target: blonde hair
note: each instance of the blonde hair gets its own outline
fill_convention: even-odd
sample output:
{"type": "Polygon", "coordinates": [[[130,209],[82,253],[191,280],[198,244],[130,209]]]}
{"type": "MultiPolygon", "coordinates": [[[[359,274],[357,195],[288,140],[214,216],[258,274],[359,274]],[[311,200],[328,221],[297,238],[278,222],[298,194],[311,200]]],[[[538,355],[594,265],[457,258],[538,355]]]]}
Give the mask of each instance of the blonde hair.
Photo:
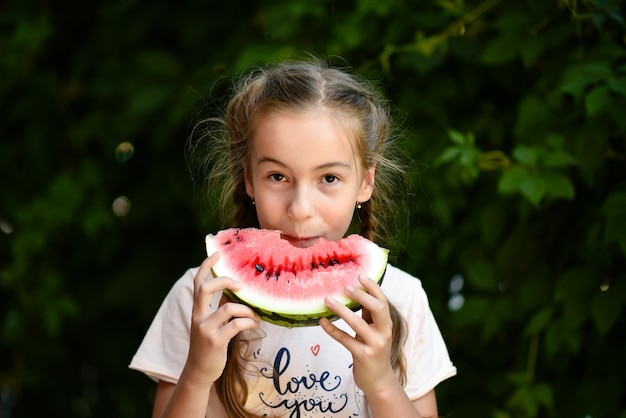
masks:
{"type": "MultiPolygon", "coordinates": [[[[256,120],[266,114],[281,111],[304,112],[321,106],[333,113],[353,137],[355,153],[365,169],[375,168],[376,175],[375,186],[370,200],[362,202],[357,214],[359,233],[370,240],[380,242],[380,238],[388,239],[387,221],[392,220],[393,193],[404,180],[404,166],[395,158],[390,109],[386,101],[372,83],[344,69],[334,68],[320,59],[307,59],[256,68],[239,79],[223,116],[205,119],[195,126],[192,137],[199,138],[190,143],[192,154],[201,156],[202,175],[211,196],[219,193],[220,218],[226,227],[258,227],[259,223],[254,206],[245,189],[244,168],[248,158],[248,144],[256,120]]],[[[243,409],[247,395],[240,348],[241,338],[234,338],[230,344],[227,364],[216,388],[229,417],[246,418],[257,417],[243,409]]],[[[397,310],[390,303],[390,310],[394,326],[391,362],[402,383],[406,380],[405,362],[402,351],[407,328],[397,310]]]]}

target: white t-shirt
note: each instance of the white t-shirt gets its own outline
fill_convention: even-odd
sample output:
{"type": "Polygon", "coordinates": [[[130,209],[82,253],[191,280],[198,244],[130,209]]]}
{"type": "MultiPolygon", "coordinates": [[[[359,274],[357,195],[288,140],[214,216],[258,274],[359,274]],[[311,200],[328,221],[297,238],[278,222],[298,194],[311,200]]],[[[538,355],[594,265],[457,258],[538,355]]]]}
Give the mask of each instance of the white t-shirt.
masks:
{"type": "MultiPolygon", "coordinates": [[[[326,334],[320,326],[288,328],[262,322],[260,330],[246,331],[252,342],[249,348],[251,374],[248,381],[250,390],[246,408],[269,417],[369,417],[365,397],[354,383],[351,353],[326,334]]],[[[406,359],[407,377],[405,392],[412,401],[431,391],[440,382],[456,374],[443,339],[429,307],[427,297],[418,279],[388,264],[382,287],[387,297],[406,320],[408,327],[408,336],[403,353],[406,359]]],[[[176,383],[184,367],[188,355],[193,294],[193,280],[198,268],[188,270],[175,284],[165,299],[129,367],[144,373],[153,379],[176,383]]],[[[339,319],[334,324],[350,333],[355,334],[344,321],[339,319]]],[[[217,308],[221,296],[221,292],[214,295],[212,305],[217,308]]]]}

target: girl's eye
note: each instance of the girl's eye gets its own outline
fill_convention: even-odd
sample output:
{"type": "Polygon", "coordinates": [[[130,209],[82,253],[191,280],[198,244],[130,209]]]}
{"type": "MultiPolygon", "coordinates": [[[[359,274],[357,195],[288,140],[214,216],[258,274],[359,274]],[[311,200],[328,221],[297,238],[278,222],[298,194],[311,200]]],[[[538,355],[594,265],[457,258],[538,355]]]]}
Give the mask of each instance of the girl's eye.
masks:
{"type": "Polygon", "coordinates": [[[279,182],[285,181],[285,176],[281,174],[277,173],[273,173],[275,174],[271,174],[269,177],[271,180],[279,182]]]}
{"type": "Polygon", "coordinates": [[[338,177],[334,175],[325,175],[323,178],[323,182],[331,184],[337,181],[338,181],[338,177]]]}

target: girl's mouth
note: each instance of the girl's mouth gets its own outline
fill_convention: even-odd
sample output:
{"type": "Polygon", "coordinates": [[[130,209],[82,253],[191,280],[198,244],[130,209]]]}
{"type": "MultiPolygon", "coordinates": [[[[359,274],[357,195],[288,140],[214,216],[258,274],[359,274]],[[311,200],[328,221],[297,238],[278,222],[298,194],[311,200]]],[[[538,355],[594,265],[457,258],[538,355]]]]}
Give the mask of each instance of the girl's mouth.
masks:
{"type": "Polygon", "coordinates": [[[317,242],[318,237],[296,237],[285,235],[281,237],[286,240],[296,247],[303,248],[309,247],[313,245],[317,242]]]}

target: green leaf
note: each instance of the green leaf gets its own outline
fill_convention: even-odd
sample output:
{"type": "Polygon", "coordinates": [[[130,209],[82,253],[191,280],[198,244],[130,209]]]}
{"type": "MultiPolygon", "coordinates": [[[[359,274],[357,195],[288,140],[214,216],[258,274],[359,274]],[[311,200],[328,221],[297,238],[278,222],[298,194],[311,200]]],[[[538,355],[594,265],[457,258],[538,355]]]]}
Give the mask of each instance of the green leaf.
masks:
{"type": "Polygon", "coordinates": [[[524,412],[523,416],[535,417],[537,414],[538,406],[531,389],[529,386],[521,386],[514,392],[509,401],[511,406],[512,406],[516,409],[520,409],[524,412]]]}
{"type": "Polygon", "coordinates": [[[623,300],[623,296],[617,293],[617,287],[609,287],[606,291],[598,292],[598,293],[593,300],[591,307],[591,315],[598,330],[601,334],[606,335],[613,327],[617,322],[621,315],[623,300]]]}
{"type": "Polygon", "coordinates": [[[579,79],[572,80],[565,83],[560,86],[560,91],[564,93],[570,94],[576,98],[576,100],[580,100],[588,84],[587,80],[583,78],[577,78],[579,79]]]}
{"type": "Polygon", "coordinates": [[[623,96],[626,96],[626,78],[622,77],[620,78],[613,78],[609,79],[608,84],[608,86],[610,90],[623,96]]]}
{"type": "Polygon", "coordinates": [[[512,372],[507,374],[506,378],[516,386],[527,386],[530,382],[528,373],[524,372],[516,371],[518,372],[512,372]]]}
{"type": "Polygon", "coordinates": [[[462,308],[457,312],[454,318],[458,325],[467,325],[477,323],[482,324],[486,315],[491,312],[492,304],[491,298],[472,296],[466,298],[462,308]]]}
{"type": "Polygon", "coordinates": [[[525,178],[519,185],[520,192],[535,206],[539,206],[539,204],[546,194],[548,189],[547,183],[544,177],[537,175],[530,175],[525,178]]]}
{"type": "Polygon", "coordinates": [[[478,162],[479,152],[476,148],[472,147],[465,147],[462,151],[461,155],[459,160],[460,164],[470,169],[474,169],[474,170],[478,171],[478,162]]]}
{"type": "Polygon", "coordinates": [[[595,116],[607,109],[610,102],[610,93],[609,88],[605,85],[592,89],[586,96],[585,99],[585,103],[586,111],[588,116],[595,116]]]}
{"type": "Polygon", "coordinates": [[[563,174],[555,172],[548,172],[543,175],[547,188],[547,195],[554,198],[573,199],[575,195],[575,190],[573,184],[568,177],[563,174]]]}
{"type": "Polygon", "coordinates": [[[546,102],[545,97],[532,94],[523,99],[519,105],[519,107],[515,129],[515,133],[521,137],[535,138],[539,135],[543,135],[554,131],[553,125],[554,123],[554,112],[546,102]]]}
{"type": "Polygon", "coordinates": [[[584,77],[591,82],[597,82],[601,81],[606,80],[611,77],[612,72],[610,64],[607,62],[596,61],[585,63],[582,67],[582,73],[584,77]]]}
{"type": "Polygon", "coordinates": [[[434,164],[438,166],[454,161],[458,159],[462,152],[462,147],[448,147],[443,151],[435,161],[434,164]]]}
{"type": "Polygon", "coordinates": [[[588,295],[594,288],[594,281],[595,273],[590,269],[583,267],[575,267],[563,273],[558,279],[557,286],[555,292],[555,297],[558,302],[567,303],[581,301],[586,301],[588,295]]]}
{"type": "Polygon", "coordinates": [[[604,231],[605,240],[607,243],[614,242],[618,242],[624,255],[626,255],[626,192],[616,191],[609,196],[605,201],[602,208],[606,218],[606,223],[604,231]]]}
{"type": "Polygon", "coordinates": [[[547,135],[545,140],[546,142],[551,148],[556,149],[561,149],[565,143],[565,139],[562,134],[554,133],[550,133],[552,134],[547,135]]]}
{"type": "Polygon", "coordinates": [[[485,315],[482,325],[482,339],[485,341],[489,341],[501,331],[504,325],[512,318],[514,309],[509,300],[497,298],[493,304],[491,309],[488,315],[485,315]]]}
{"type": "Polygon", "coordinates": [[[582,333],[579,325],[575,325],[567,322],[563,317],[552,321],[549,325],[545,333],[546,347],[547,352],[550,357],[560,354],[564,351],[567,353],[578,353],[580,349],[582,338],[582,333]]]}
{"type": "Polygon", "coordinates": [[[438,7],[440,7],[449,13],[450,15],[459,16],[464,12],[463,2],[458,0],[437,0],[436,2],[438,7]]]}
{"type": "Polygon", "coordinates": [[[460,145],[464,145],[468,143],[466,136],[461,132],[453,129],[449,129],[447,130],[448,138],[454,143],[460,145]]]}
{"type": "Polygon", "coordinates": [[[538,311],[540,312],[535,313],[528,323],[525,330],[525,335],[531,335],[541,331],[545,329],[549,323],[553,316],[554,312],[554,308],[552,306],[548,306],[538,311]]]}
{"type": "Polygon", "coordinates": [[[371,12],[378,16],[384,16],[388,15],[393,7],[393,2],[386,1],[372,0],[359,0],[358,3],[357,9],[359,13],[367,13],[371,12]]]}
{"type": "Polygon", "coordinates": [[[477,289],[491,291],[497,289],[498,282],[497,275],[494,265],[482,260],[474,258],[466,260],[465,266],[467,273],[468,282],[475,286],[477,289]]]}
{"type": "Polygon", "coordinates": [[[502,194],[510,194],[514,193],[519,190],[521,183],[528,178],[529,174],[525,168],[521,166],[513,166],[504,172],[504,173],[500,178],[498,184],[498,192],[502,194]]]}
{"type": "Polygon", "coordinates": [[[548,408],[552,408],[554,401],[553,390],[551,386],[545,383],[537,383],[533,385],[532,390],[534,397],[538,404],[542,405],[548,408]]]}
{"type": "MultiPolygon", "coordinates": [[[[626,115],[626,97],[618,96],[614,95],[613,99],[609,108],[608,112],[610,115],[612,120],[615,124],[618,131],[626,132],[626,118],[623,116],[626,115]]],[[[609,129],[613,129],[610,124],[611,128],[609,129]]]]}
{"type": "Polygon", "coordinates": [[[577,100],[581,99],[584,93],[589,86],[608,80],[611,76],[611,67],[604,62],[592,62],[577,66],[573,66],[566,69],[562,84],[558,87],[561,92],[572,94],[577,100]]]}
{"type": "Polygon", "coordinates": [[[537,161],[539,156],[539,152],[537,147],[532,147],[524,145],[519,145],[513,150],[512,154],[516,161],[529,166],[534,167],[537,165],[537,161]]]}
{"type": "Polygon", "coordinates": [[[579,164],[578,163],[578,159],[572,155],[567,152],[560,150],[552,152],[548,152],[543,155],[542,162],[545,167],[554,168],[561,168],[579,164]]]}
{"type": "MultiPolygon", "coordinates": [[[[606,162],[606,153],[610,135],[607,130],[591,129],[582,129],[579,133],[574,135],[571,139],[575,148],[579,166],[589,187],[592,184],[606,162]]],[[[623,120],[623,115],[618,116],[623,120]]]]}
{"type": "Polygon", "coordinates": [[[528,26],[532,23],[528,15],[524,13],[520,13],[519,10],[512,9],[508,10],[504,10],[500,17],[494,22],[494,27],[500,32],[509,36],[517,35],[520,36],[527,33],[528,26]]]}
{"type": "Polygon", "coordinates": [[[568,270],[559,277],[557,283],[555,293],[555,299],[562,310],[562,317],[563,327],[569,329],[577,329],[589,316],[589,306],[590,296],[597,292],[598,287],[597,278],[597,273],[586,266],[582,266],[568,270]]]}
{"type": "Polygon", "coordinates": [[[488,65],[497,65],[512,61],[517,57],[518,52],[519,36],[508,36],[501,36],[496,38],[486,46],[481,56],[481,62],[488,65]]]}
{"type": "Polygon", "coordinates": [[[534,64],[544,51],[546,47],[546,43],[545,40],[538,36],[530,36],[525,38],[521,46],[520,53],[525,66],[525,67],[529,68],[534,64]]]}

